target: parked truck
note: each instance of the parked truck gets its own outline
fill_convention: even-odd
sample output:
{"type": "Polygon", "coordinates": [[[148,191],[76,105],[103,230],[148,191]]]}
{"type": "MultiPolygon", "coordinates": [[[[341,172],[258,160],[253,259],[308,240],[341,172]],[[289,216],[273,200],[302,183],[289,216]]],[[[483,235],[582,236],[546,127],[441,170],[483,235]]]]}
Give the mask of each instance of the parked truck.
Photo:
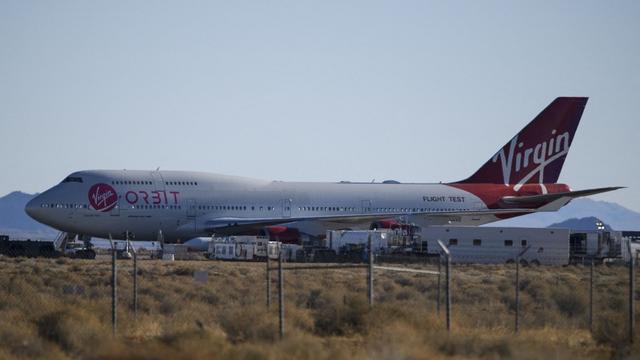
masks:
{"type": "Polygon", "coordinates": [[[284,244],[278,241],[271,241],[268,237],[262,236],[230,236],[226,237],[214,238],[209,244],[208,257],[212,259],[226,260],[257,261],[264,261],[267,257],[272,260],[277,260],[281,253],[285,261],[304,261],[305,256],[301,245],[293,244],[284,244]]]}
{"type": "Polygon", "coordinates": [[[339,254],[343,253],[349,249],[367,245],[370,237],[371,239],[373,248],[375,253],[380,253],[388,251],[389,248],[394,245],[394,241],[397,235],[394,230],[386,229],[382,229],[380,230],[331,230],[327,231],[326,242],[326,246],[339,254]]]}
{"type": "Polygon", "coordinates": [[[0,235],[0,254],[13,257],[44,257],[51,258],[65,256],[73,258],[94,259],[96,255],[95,251],[84,242],[71,241],[62,235],[60,235],[54,240],[11,239],[6,235],[0,235]]]}

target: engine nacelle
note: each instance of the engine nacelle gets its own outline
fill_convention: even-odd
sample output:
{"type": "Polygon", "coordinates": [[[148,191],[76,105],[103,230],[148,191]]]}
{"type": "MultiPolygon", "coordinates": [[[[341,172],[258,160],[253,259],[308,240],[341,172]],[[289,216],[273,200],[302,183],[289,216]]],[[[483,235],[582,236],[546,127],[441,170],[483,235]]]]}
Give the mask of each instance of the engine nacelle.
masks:
{"type": "Polygon", "coordinates": [[[260,236],[264,236],[268,237],[270,241],[278,241],[282,243],[291,244],[299,244],[301,240],[301,236],[299,230],[296,228],[288,228],[290,227],[275,225],[277,226],[270,226],[266,227],[260,231],[260,236]]]}
{"type": "Polygon", "coordinates": [[[370,230],[381,229],[397,229],[401,227],[402,226],[397,220],[391,219],[386,219],[384,220],[379,220],[371,223],[370,228],[370,230]]]}

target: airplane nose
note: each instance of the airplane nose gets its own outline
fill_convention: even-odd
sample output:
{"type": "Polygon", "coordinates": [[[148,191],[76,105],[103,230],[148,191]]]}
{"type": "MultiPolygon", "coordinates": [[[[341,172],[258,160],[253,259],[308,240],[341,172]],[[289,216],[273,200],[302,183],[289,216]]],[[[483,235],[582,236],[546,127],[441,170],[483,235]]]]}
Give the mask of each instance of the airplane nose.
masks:
{"type": "Polygon", "coordinates": [[[32,218],[35,220],[39,220],[37,212],[40,207],[39,203],[38,196],[36,196],[26,204],[25,208],[25,212],[32,218]]]}

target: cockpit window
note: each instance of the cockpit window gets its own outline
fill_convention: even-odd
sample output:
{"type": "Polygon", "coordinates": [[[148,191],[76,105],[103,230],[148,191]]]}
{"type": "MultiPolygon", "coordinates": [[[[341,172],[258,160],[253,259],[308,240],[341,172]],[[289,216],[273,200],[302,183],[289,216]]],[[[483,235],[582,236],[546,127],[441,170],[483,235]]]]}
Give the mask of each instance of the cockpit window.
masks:
{"type": "Polygon", "coordinates": [[[82,183],[83,181],[84,180],[80,177],[69,176],[63,180],[62,183],[66,183],[73,182],[82,183]]]}

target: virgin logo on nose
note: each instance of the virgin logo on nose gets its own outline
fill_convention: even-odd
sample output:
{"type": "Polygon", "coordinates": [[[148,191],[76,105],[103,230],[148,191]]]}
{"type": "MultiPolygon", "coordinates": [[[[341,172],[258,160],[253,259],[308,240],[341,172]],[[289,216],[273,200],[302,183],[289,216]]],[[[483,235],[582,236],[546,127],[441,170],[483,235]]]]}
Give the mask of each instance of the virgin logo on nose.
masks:
{"type": "Polygon", "coordinates": [[[107,184],[100,183],[92,186],[89,191],[88,196],[90,205],[96,210],[104,212],[108,211],[112,209],[116,206],[118,197],[116,192],[114,188],[107,184]]]}

